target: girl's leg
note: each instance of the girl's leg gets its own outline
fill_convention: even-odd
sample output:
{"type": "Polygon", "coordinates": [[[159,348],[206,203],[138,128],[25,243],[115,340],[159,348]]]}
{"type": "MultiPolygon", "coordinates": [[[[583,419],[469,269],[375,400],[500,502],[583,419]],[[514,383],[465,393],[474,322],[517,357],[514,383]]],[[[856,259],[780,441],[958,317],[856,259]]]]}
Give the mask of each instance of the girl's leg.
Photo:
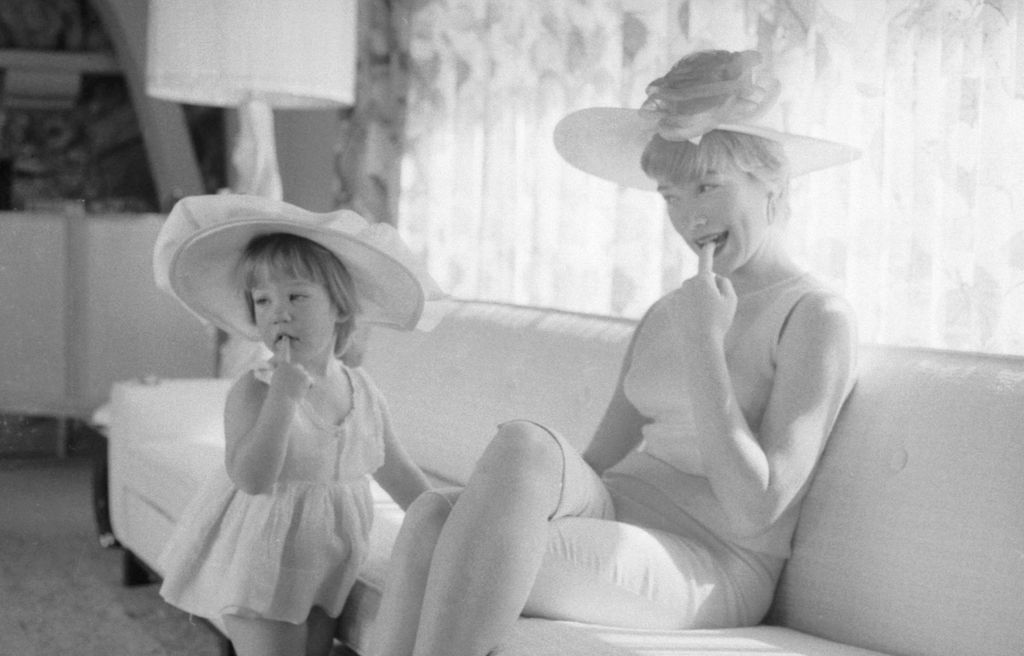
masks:
{"type": "Polygon", "coordinates": [[[545,430],[527,421],[504,424],[481,458],[438,538],[426,587],[414,652],[416,656],[482,656],[493,648],[523,610],[543,560],[548,537],[549,519],[559,503],[562,480],[562,456],[560,447],[545,430]]]}
{"type": "Polygon", "coordinates": [[[322,608],[314,605],[306,622],[306,656],[328,656],[331,652],[337,622],[337,618],[330,617],[322,608]]]}
{"type": "Polygon", "coordinates": [[[305,654],[307,632],[306,626],[271,620],[242,617],[235,615],[224,615],[223,618],[229,638],[238,656],[279,656],[283,654],[305,654]]]}
{"type": "Polygon", "coordinates": [[[372,653],[378,656],[410,656],[413,652],[428,575],[439,535],[448,517],[458,492],[453,490],[445,492],[427,492],[416,499],[407,510],[394,546],[388,569],[381,602],[374,624],[372,653]]]}

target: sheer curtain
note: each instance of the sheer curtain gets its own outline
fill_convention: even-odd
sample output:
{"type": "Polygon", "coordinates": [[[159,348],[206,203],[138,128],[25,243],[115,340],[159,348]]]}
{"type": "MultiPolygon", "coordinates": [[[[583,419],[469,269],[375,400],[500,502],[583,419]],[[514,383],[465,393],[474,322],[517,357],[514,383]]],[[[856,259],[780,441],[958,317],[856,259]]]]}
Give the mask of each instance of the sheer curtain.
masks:
{"type": "Polygon", "coordinates": [[[435,0],[415,5],[410,18],[410,83],[399,201],[399,226],[441,284],[454,295],[636,317],[691,272],[696,264],[666,223],[662,201],[655,194],[621,189],[565,166],[551,146],[552,127],[565,112],[590,105],[639,106],[645,86],[681,55],[699,48],[758,49],[785,85],[778,111],[789,129],[859,144],[865,155],[853,165],[797,178],[793,186],[792,246],[801,262],[839,287],[858,310],[864,341],[1024,355],[1024,219],[1017,211],[1024,197],[1024,68],[1024,27],[1018,1],[922,0],[520,0],[435,0]]]}

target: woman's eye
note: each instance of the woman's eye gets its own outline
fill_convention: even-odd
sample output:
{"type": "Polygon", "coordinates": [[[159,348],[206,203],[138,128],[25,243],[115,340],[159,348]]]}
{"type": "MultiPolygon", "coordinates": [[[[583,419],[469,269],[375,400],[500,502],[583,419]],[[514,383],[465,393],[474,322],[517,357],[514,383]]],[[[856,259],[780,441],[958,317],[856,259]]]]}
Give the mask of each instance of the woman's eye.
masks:
{"type": "Polygon", "coordinates": [[[253,304],[257,306],[261,306],[266,305],[269,301],[269,299],[265,298],[254,298],[253,300],[253,304]]]}
{"type": "Polygon", "coordinates": [[[289,299],[293,302],[304,300],[308,296],[305,294],[295,293],[297,294],[291,294],[289,299]]]}

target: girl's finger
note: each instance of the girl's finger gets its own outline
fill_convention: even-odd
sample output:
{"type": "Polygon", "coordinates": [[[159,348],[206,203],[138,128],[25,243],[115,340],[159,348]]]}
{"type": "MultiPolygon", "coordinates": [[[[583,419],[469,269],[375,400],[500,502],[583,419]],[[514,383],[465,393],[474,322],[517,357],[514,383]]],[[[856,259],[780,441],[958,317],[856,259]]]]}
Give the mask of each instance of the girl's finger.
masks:
{"type": "Polygon", "coordinates": [[[281,362],[290,362],[290,338],[285,335],[281,335],[277,340],[275,344],[275,351],[281,362]]]}
{"type": "Polygon", "coordinates": [[[698,269],[699,275],[706,276],[713,276],[713,267],[715,244],[714,242],[710,242],[701,247],[699,254],[699,267],[698,269]]]}

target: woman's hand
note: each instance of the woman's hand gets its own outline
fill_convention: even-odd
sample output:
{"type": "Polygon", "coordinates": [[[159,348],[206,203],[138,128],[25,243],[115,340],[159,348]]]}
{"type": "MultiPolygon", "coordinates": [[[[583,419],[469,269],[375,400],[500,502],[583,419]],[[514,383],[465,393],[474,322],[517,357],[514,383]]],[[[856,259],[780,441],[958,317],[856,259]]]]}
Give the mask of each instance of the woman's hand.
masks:
{"type": "Polygon", "coordinates": [[[296,401],[302,399],[313,384],[313,379],[302,365],[291,362],[290,353],[290,338],[283,335],[274,343],[274,354],[270,361],[274,366],[274,371],[271,380],[271,386],[277,389],[287,397],[296,401]]]}
{"type": "Polygon", "coordinates": [[[736,295],[730,281],[725,277],[716,275],[713,271],[714,243],[708,243],[700,250],[698,274],[683,282],[678,291],[669,298],[679,323],[691,338],[701,341],[711,340],[717,344],[724,344],[725,335],[732,323],[735,314],[737,303],[736,295]]]}

